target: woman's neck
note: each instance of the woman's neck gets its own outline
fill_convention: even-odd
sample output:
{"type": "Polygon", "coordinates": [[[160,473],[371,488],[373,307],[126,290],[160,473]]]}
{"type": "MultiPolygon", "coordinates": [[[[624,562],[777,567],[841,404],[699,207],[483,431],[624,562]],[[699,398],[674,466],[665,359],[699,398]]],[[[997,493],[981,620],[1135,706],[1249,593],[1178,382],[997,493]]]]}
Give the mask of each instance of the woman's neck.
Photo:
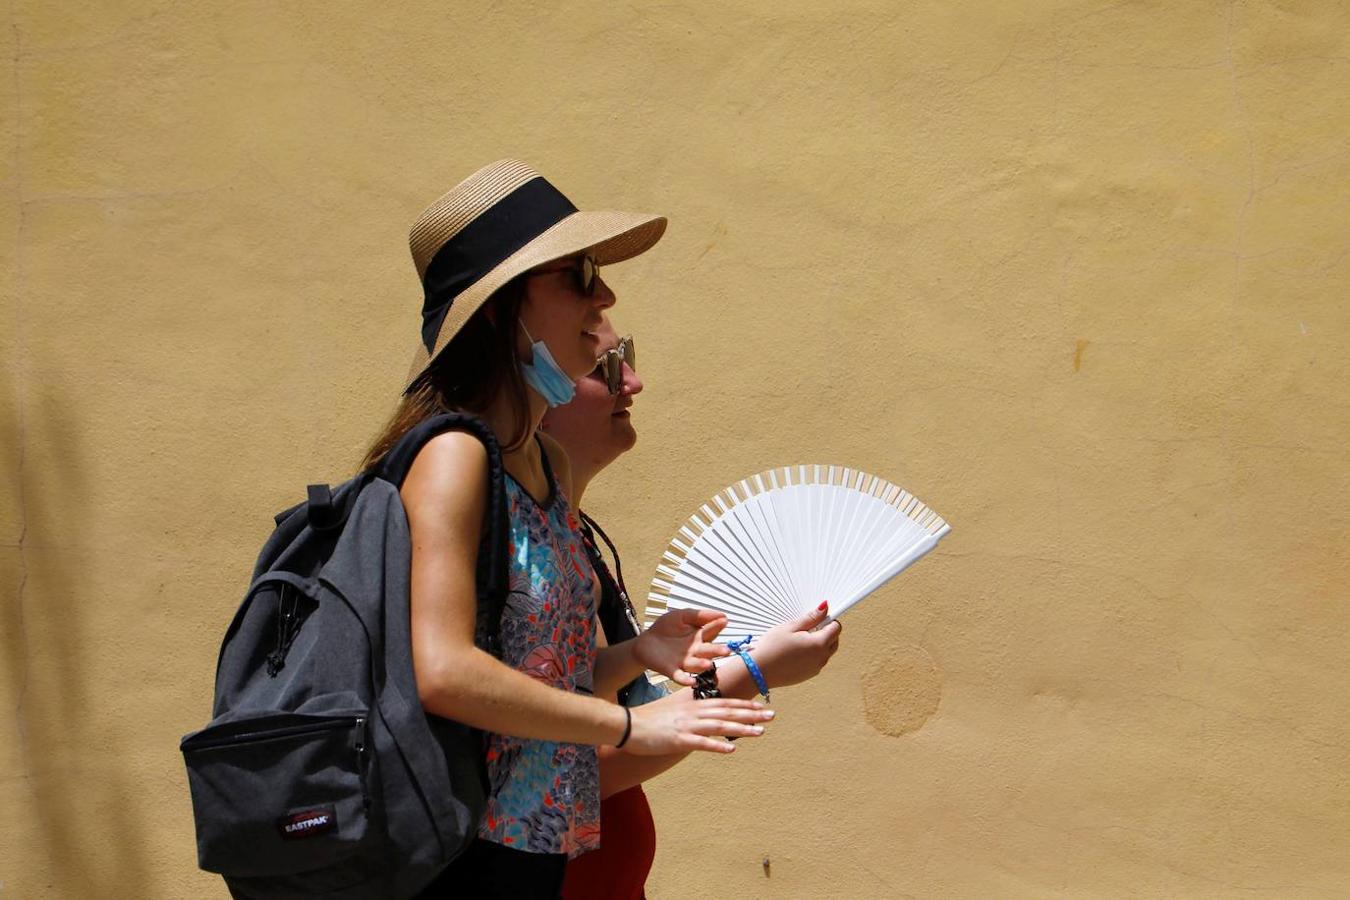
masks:
{"type": "Polygon", "coordinates": [[[502,447],[504,460],[523,455],[537,461],[539,452],[536,442],[530,439],[538,428],[547,407],[545,402],[533,389],[527,388],[527,421],[524,433],[528,438],[518,446],[510,450],[505,449],[507,442],[513,440],[520,434],[517,407],[511,398],[500,392],[480,415],[493,431],[502,447]]]}
{"type": "Polygon", "coordinates": [[[572,460],[571,478],[572,482],[572,493],[571,498],[573,507],[578,510],[582,509],[583,496],[589,483],[598,472],[588,470],[578,465],[576,461],[572,460]]]}
{"type": "Polygon", "coordinates": [[[526,388],[528,417],[524,440],[508,450],[506,445],[520,434],[517,408],[510,398],[500,393],[481,415],[497,437],[502,447],[502,460],[506,470],[535,496],[541,499],[547,494],[548,482],[540,447],[534,436],[548,406],[542,397],[532,389],[526,388]]]}

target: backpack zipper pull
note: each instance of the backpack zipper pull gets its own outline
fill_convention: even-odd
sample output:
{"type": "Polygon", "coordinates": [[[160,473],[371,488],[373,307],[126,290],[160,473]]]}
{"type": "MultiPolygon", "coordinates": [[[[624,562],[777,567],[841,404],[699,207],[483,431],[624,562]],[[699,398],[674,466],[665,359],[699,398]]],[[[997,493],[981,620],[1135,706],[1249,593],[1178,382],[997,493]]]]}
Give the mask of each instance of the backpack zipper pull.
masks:
{"type": "Polygon", "coordinates": [[[276,649],[266,657],[268,676],[275,678],[284,667],[286,656],[298,631],[296,624],[298,617],[298,602],[293,587],[289,605],[287,603],[287,588],[292,586],[282,582],[278,600],[277,619],[277,642],[276,649]]]}
{"type": "Polygon", "coordinates": [[[366,739],[365,718],[359,716],[355,718],[356,738],[354,747],[357,757],[357,770],[361,788],[364,809],[369,810],[371,803],[368,789],[366,767],[366,739]]]}

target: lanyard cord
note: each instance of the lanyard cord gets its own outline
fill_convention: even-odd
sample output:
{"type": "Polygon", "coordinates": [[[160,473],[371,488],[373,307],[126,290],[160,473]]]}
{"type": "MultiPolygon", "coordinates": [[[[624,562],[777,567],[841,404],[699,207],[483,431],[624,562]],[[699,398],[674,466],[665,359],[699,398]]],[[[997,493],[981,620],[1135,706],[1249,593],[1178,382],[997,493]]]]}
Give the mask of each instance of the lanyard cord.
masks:
{"type": "Polygon", "coordinates": [[[616,586],[623,605],[623,610],[634,630],[635,635],[641,633],[642,629],[623,580],[621,559],[613,543],[601,527],[585,511],[577,510],[582,523],[582,533],[589,550],[593,551],[593,558],[608,577],[609,572],[604,560],[595,543],[595,535],[598,534],[610,551],[615,563],[615,577],[611,578],[616,586]]]}

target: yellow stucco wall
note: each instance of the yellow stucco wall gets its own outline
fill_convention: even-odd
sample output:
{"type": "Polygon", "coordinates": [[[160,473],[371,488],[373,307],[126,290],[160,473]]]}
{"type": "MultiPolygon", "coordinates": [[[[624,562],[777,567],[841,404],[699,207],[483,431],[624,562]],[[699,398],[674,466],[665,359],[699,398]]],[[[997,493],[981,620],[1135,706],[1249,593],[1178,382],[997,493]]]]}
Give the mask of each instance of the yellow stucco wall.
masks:
{"type": "Polygon", "coordinates": [[[658,251],[606,273],[621,297],[615,316],[641,343],[640,446],[595,490],[588,505],[621,541],[630,583],[643,586],[679,520],[727,482],[775,464],[835,460],[883,474],[919,493],[955,525],[941,549],[847,617],[844,649],[817,682],[775,695],[781,721],[730,759],[696,759],[650,787],[661,835],[651,897],[1350,897],[1350,692],[1346,691],[1350,280],[1350,13],[1342,2],[913,2],[635,4],[56,3],[19,0],[1,31],[4,153],[0,534],[3,738],[0,742],[0,898],[225,896],[219,882],[198,872],[177,737],[206,719],[215,651],[271,517],[311,481],[343,478],[392,403],[414,343],[418,294],[403,236],[421,205],[479,165],[507,154],[528,159],[581,204],[663,210],[673,223],[658,251]]]}

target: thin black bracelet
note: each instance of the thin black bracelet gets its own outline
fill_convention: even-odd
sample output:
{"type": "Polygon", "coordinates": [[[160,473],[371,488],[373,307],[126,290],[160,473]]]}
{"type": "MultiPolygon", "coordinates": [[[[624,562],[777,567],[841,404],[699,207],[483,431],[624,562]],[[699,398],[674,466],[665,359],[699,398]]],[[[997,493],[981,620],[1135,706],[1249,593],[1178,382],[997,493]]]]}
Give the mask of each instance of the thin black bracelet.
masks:
{"type": "Polygon", "coordinates": [[[624,731],[620,740],[614,745],[616,749],[622,748],[626,743],[631,735],[632,721],[632,714],[629,707],[623,706],[626,716],[626,722],[624,731]]]}

